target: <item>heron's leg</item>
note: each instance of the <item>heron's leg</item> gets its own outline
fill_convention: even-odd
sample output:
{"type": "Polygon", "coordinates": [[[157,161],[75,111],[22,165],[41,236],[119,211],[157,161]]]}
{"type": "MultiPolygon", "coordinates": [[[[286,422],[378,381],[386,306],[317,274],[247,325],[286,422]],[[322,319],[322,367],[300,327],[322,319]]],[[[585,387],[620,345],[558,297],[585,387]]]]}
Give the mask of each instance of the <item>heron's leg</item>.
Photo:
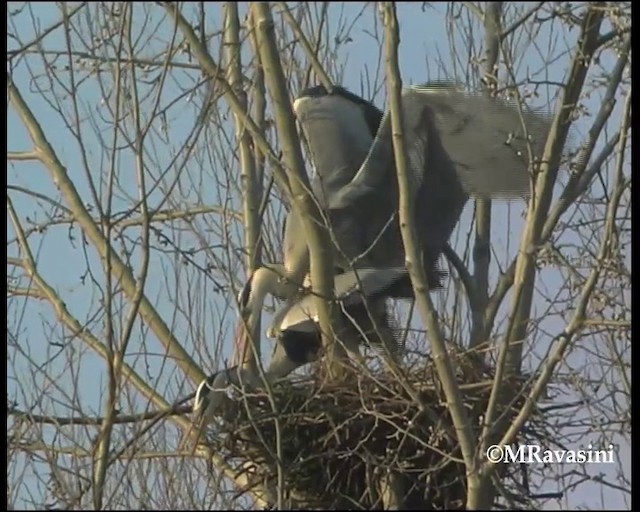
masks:
{"type": "Polygon", "coordinates": [[[361,354],[359,348],[360,342],[358,333],[347,319],[346,324],[342,326],[337,334],[336,341],[342,344],[350,358],[361,360],[361,354]]]}

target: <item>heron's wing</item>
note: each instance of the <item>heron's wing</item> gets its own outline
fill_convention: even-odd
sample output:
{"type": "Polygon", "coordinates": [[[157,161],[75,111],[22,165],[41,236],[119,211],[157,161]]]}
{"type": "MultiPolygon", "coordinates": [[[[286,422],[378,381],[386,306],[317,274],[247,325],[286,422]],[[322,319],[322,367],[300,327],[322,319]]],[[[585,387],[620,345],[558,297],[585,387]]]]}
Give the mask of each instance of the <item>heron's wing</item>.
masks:
{"type": "MultiPolygon", "coordinates": [[[[390,110],[384,114],[378,131],[365,160],[351,182],[331,197],[330,209],[342,209],[350,207],[357,207],[358,201],[373,193],[384,193],[394,189],[396,177],[390,110]]],[[[427,145],[430,126],[424,120],[424,110],[420,106],[405,100],[406,93],[403,93],[402,102],[403,133],[407,157],[407,171],[410,190],[416,194],[419,189],[423,178],[427,145]]]]}
{"type": "Polygon", "coordinates": [[[392,267],[390,268],[367,268],[355,269],[336,276],[335,279],[335,291],[336,297],[340,300],[348,302],[355,295],[363,295],[367,297],[372,297],[383,294],[390,287],[396,282],[407,275],[407,270],[403,267],[392,267]]]}
{"type": "Polygon", "coordinates": [[[530,187],[529,154],[535,159],[541,156],[551,125],[551,116],[532,112],[525,107],[519,108],[515,102],[508,102],[478,93],[470,93],[454,87],[435,87],[428,85],[410,87],[402,98],[407,103],[428,108],[442,147],[454,164],[458,178],[469,195],[484,197],[511,198],[528,193],[530,187]]]}
{"type": "MultiPolygon", "coordinates": [[[[299,97],[294,104],[296,116],[306,137],[316,172],[311,182],[312,190],[321,207],[325,208],[331,204],[335,195],[352,180],[368,153],[379,124],[382,113],[369,103],[343,90],[341,94],[332,95],[320,94],[324,89],[313,89],[305,96],[299,97]]],[[[328,216],[329,225],[336,246],[334,250],[334,264],[341,269],[348,267],[350,262],[365,253],[368,247],[367,232],[362,226],[363,218],[365,222],[370,222],[370,215],[363,216],[360,209],[350,208],[339,211],[332,211],[328,216]]],[[[305,233],[298,224],[294,229],[288,229],[295,244],[305,233]]],[[[291,219],[292,224],[297,219],[291,219]]]]}
{"type": "Polygon", "coordinates": [[[373,139],[369,126],[368,111],[362,104],[339,95],[310,95],[298,97],[294,103],[295,113],[304,133],[316,174],[312,182],[313,191],[322,206],[326,207],[333,195],[350,182],[367,155],[373,139]]]}
{"type": "MultiPolygon", "coordinates": [[[[366,268],[354,270],[335,276],[334,284],[336,297],[347,305],[361,300],[361,296],[372,297],[384,294],[385,290],[407,275],[407,269],[399,267],[395,268],[366,268]]],[[[280,331],[294,328],[298,330],[310,330],[315,328],[313,324],[318,321],[318,315],[315,303],[315,297],[311,294],[307,294],[299,300],[287,304],[274,315],[273,323],[268,332],[273,336],[280,331]]]]}
{"type": "MultiPolygon", "coordinates": [[[[427,172],[431,172],[429,160],[437,167],[439,145],[453,162],[457,177],[466,192],[473,196],[506,198],[522,196],[530,190],[529,149],[533,158],[541,156],[551,125],[551,116],[518,108],[517,104],[491,98],[481,94],[465,92],[458,87],[440,84],[428,84],[407,88],[402,95],[403,130],[407,159],[410,189],[417,193],[427,172]],[[433,161],[429,155],[430,150],[434,152],[433,161]]],[[[363,197],[389,190],[391,178],[396,180],[390,115],[387,111],[368,155],[352,182],[335,195],[330,206],[336,209],[350,207],[363,197]]]]}

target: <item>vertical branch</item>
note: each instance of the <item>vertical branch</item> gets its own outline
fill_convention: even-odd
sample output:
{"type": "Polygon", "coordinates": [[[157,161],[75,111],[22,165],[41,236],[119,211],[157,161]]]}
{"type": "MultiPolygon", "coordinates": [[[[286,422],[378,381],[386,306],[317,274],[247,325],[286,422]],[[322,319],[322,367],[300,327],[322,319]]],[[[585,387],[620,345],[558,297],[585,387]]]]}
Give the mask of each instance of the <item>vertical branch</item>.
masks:
{"type": "MultiPolygon", "coordinates": [[[[261,200],[259,185],[257,181],[255,161],[252,154],[251,145],[251,137],[241,121],[240,117],[234,112],[236,131],[236,139],[238,143],[242,192],[242,198],[245,234],[245,266],[249,274],[260,265],[260,257],[258,248],[260,229],[260,221],[259,208],[261,200]]],[[[224,7],[225,14],[224,43],[226,58],[228,82],[238,99],[243,112],[247,113],[247,96],[244,90],[242,75],[240,32],[240,26],[237,3],[227,2],[224,7]]]]}
{"type": "MultiPolygon", "coordinates": [[[[480,198],[475,201],[475,236],[473,253],[475,293],[474,302],[470,302],[472,306],[472,324],[469,347],[473,348],[482,343],[487,337],[484,312],[488,301],[489,275],[489,270],[491,259],[491,200],[480,198]]],[[[488,96],[496,89],[497,83],[498,62],[501,39],[500,19],[502,12],[503,2],[487,2],[484,14],[485,38],[486,49],[485,54],[485,91],[488,96]]]]}
{"type": "Polygon", "coordinates": [[[559,108],[552,124],[527,214],[527,219],[515,267],[513,305],[506,336],[498,357],[494,382],[488,402],[481,442],[481,449],[485,448],[491,440],[492,433],[499,429],[499,424],[494,420],[500,396],[500,384],[505,374],[519,372],[527,326],[532,303],[536,269],[535,264],[537,251],[540,241],[552,198],[562,151],[566,142],[574,111],[582,92],[591,60],[596,49],[600,27],[604,14],[601,4],[588,4],[587,11],[583,18],[579,43],[571,65],[559,108]]]}
{"type": "MultiPolygon", "coordinates": [[[[119,354],[115,342],[115,337],[113,323],[113,286],[111,252],[107,251],[104,266],[106,282],[105,313],[106,329],[105,327],[106,346],[109,356],[107,360],[107,397],[105,403],[105,415],[96,439],[93,469],[93,506],[98,510],[103,508],[104,490],[104,483],[106,478],[113,426],[113,422],[115,418],[118,389],[119,366],[118,359],[123,353],[119,354]]],[[[107,181],[106,206],[104,210],[102,223],[103,235],[107,243],[111,244],[112,232],[112,224],[109,220],[112,214],[114,184],[116,171],[115,167],[116,163],[115,149],[118,145],[120,127],[118,125],[119,115],[124,99],[123,89],[124,85],[123,67],[120,58],[122,54],[125,31],[130,35],[131,13],[125,8],[121,18],[114,70],[114,80],[116,92],[115,107],[115,113],[116,125],[113,131],[113,151],[107,181]]],[[[139,301],[144,283],[138,280],[134,296],[130,299],[139,301]]],[[[131,82],[135,84],[135,74],[131,74],[131,82]]],[[[144,197],[141,204],[145,204],[144,197]]],[[[126,350],[124,343],[122,349],[126,350]]],[[[134,108],[139,107],[136,103],[134,108]]]]}
{"type": "Polygon", "coordinates": [[[418,307],[430,335],[434,363],[445,394],[466,467],[468,490],[468,508],[477,508],[478,484],[478,473],[476,469],[475,444],[473,433],[464,406],[451,361],[447,353],[443,335],[436,317],[435,309],[427,290],[426,280],[421,255],[415,242],[416,238],[413,220],[413,199],[409,187],[406,156],[404,145],[401,100],[401,90],[402,86],[397,57],[399,42],[399,30],[395,7],[392,2],[385,2],[382,6],[384,19],[387,72],[395,161],[397,171],[399,192],[399,212],[401,232],[406,254],[406,265],[409,272],[418,307]]]}
{"type": "MultiPolygon", "coordinates": [[[[286,81],[279,57],[279,52],[275,41],[274,26],[268,3],[256,2],[251,5],[254,26],[267,85],[274,105],[274,115],[280,140],[283,157],[292,195],[292,207],[301,220],[307,239],[310,255],[310,268],[313,290],[316,294],[315,301],[323,337],[323,344],[326,348],[329,373],[334,376],[338,373],[337,356],[344,356],[344,349],[334,342],[332,334],[332,307],[325,299],[333,296],[333,266],[330,239],[327,232],[323,230],[321,213],[311,194],[294,120],[294,116],[288,94],[286,81]]],[[[294,275],[294,279],[300,279],[304,276],[294,275]]]]}
{"type": "MultiPolygon", "coordinates": [[[[238,145],[240,168],[244,229],[245,267],[249,276],[258,265],[257,252],[260,230],[260,218],[259,211],[260,199],[258,195],[255,172],[255,162],[251,149],[251,137],[241,120],[240,114],[247,115],[247,98],[243,86],[240,35],[240,27],[237,4],[232,2],[227,2],[224,6],[224,47],[227,70],[227,80],[238,100],[239,105],[238,112],[233,112],[235,123],[236,140],[238,145]]],[[[240,356],[246,365],[257,373],[259,352],[255,350],[248,350],[240,356]]],[[[252,340],[252,345],[258,340],[252,340]]]]}
{"type": "MultiPolygon", "coordinates": [[[[266,111],[266,93],[263,68],[260,62],[258,45],[256,37],[256,33],[251,24],[251,17],[248,17],[247,26],[255,60],[255,64],[254,68],[255,76],[253,81],[252,96],[253,118],[257,127],[261,133],[265,133],[266,123],[265,117],[266,111]]],[[[254,166],[256,193],[259,197],[263,197],[264,169],[265,157],[254,142],[254,166]]],[[[261,241],[256,249],[256,267],[261,260],[261,255],[263,244],[261,241]]],[[[262,200],[264,204],[270,190],[266,190],[265,196],[262,200]]],[[[263,211],[259,211],[260,219],[263,211]]]]}
{"type": "Polygon", "coordinates": [[[523,348],[523,342],[513,343],[525,339],[532,302],[536,269],[535,263],[538,245],[549,210],[556,181],[561,154],[566,142],[569,130],[591,62],[594,53],[597,48],[599,33],[605,10],[602,3],[590,3],[584,16],[578,47],[571,66],[566,86],[563,90],[561,107],[554,120],[545,149],[530,206],[528,211],[525,232],[522,239],[516,267],[515,278],[516,287],[514,291],[513,307],[505,344],[515,344],[509,348],[508,365],[510,369],[516,370],[520,367],[523,348]]]}

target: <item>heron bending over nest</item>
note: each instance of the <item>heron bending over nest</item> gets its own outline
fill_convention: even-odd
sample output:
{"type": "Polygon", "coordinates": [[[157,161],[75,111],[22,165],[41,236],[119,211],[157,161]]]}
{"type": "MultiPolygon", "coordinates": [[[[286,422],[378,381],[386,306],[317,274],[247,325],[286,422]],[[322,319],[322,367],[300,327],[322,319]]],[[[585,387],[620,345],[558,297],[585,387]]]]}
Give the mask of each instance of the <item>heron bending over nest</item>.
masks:
{"type": "MultiPolygon", "coordinates": [[[[359,355],[358,344],[363,343],[381,346],[389,350],[389,355],[396,360],[398,345],[385,302],[385,296],[392,292],[393,287],[406,276],[407,271],[403,268],[386,269],[359,269],[335,276],[336,301],[340,306],[345,328],[339,334],[349,352],[359,355]]],[[[270,383],[288,375],[299,367],[317,360],[322,354],[322,339],[313,295],[307,294],[298,301],[283,309],[279,316],[275,350],[269,366],[264,373],[264,380],[270,383]]],[[[259,388],[265,384],[261,376],[244,364],[239,363],[206,379],[198,387],[194,402],[194,411],[200,411],[207,422],[213,418],[228,386],[259,388]]],[[[243,329],[239,329],[237,345],[248,346],[248,335],[259,336],[259,332],[248,333],[243,329]]],[[[247,293],[244,289],[241,297],[247,293]]]]}

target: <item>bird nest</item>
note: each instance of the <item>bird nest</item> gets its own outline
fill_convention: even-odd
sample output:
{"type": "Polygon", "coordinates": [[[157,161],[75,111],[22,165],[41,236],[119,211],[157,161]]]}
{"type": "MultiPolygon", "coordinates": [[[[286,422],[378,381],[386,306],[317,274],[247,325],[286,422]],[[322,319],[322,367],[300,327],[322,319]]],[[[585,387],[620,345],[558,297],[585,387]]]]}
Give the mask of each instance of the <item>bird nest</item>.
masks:
{"type": "MultiPolygon", "coordinates": [[[[227,404],[225,418],[212,443],[217,451],[241,471],[249,473],[251,482],[276,486],[279,476],[285,484],[282,497],[289,505],[298,508],[331,509],[380,509],[392,506],[407,509],[463,509],[466,502],[466,478],[462,456],[443,392],[432,363],[424,361],[420,364],[399,374],[388,370],[368,371],[347,371],[342,380],[332,382],[325,378],[320,365],[313,377],[303,382],[286,382],[272,388],[272,394],[247,394],[227,404]]],[[[467,364],[457,377],[464,398],[463,402],[476,436],[480,433],[480,417],[485,411],[492,385],[491,375],[475,370],[476,365],[467,364]]]]}

